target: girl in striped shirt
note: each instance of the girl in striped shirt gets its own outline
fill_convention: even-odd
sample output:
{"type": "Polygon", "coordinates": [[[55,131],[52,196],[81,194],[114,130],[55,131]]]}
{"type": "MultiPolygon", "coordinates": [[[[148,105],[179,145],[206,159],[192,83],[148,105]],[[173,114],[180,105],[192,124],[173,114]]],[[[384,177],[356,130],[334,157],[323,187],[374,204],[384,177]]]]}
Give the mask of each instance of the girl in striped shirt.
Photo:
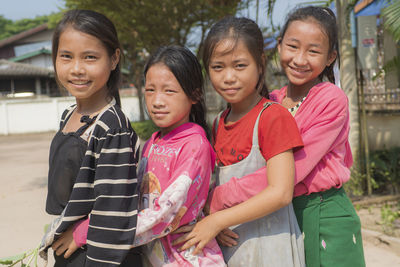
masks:
{"type": "Polygon", "coordinates": [[[103,15],[90,10],[71,10],[66,13],[55,29],[52,47],[52,55],[57,81],[61,87],[66,89],[76,100],[76,104],[65,110],[62,116],[59,130],[53,139],[50,150],[48,185],[48,193],[46,207],[48,213],[61,216],[54,222],[50,231],[53,235],[48,235],[45,243],[52,244],[55,258],[55,266],[121,266],[141,266],[141,256],[131,249],[135,234],[136,226],[138,201],[136,192],[137,138],[127,118],[121,110],[118,89],[120,78],[120,61],[121,51],[115,27],[110,20],[103,15]],[[89,218],[83,222],[88,222],[87,245],[75,251],[81,242],[73,237],[72,233],[79,221],[89,218]],[[52,243],[54,235],[56,241],[52,243]]]}

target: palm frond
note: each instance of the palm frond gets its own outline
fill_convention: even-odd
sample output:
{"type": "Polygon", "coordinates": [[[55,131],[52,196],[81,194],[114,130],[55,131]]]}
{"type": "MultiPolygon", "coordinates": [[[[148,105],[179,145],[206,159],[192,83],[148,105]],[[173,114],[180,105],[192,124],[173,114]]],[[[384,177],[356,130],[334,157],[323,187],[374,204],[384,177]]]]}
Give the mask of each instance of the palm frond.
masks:
{"type": "Polygon", "coordinates": [[[395,41],[398,42],[400,41],[400,2],[399,0],[391,1],[391,2],[392,3],[383,9],[382,14],[383,15],[385,19],[384,24],[385,28],[392,33],[395,41]]]}

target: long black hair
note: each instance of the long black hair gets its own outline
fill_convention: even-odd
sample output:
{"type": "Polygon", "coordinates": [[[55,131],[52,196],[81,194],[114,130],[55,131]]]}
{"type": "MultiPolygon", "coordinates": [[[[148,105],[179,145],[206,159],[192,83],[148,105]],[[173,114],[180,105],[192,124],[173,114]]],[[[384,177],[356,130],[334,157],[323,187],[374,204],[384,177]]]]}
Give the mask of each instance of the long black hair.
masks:
{"type": "Polygon", "coordinates": [[[295,21],[306,21],[311,19],[317,22],[321,27],[328,37],[329,45],[328,55],[335,51],[336,51],[337,55],[334,61],[328,66],[324,70],[319,76],[322,81],[325,75],[331,83],[335,83],[334,71],[333,70],[335,61],[338,60],[339,61],[338,36],[338,29],[335,15],[331,9],[323,7],[313,6],[307,6],[296,9],[289,14],[285,23],[280,33],[279,39],[282,40],[290,24],[295,21]]]}
{"type": "MultiPolygon", "coordinates": [[[[264,41],[261,30],[253,20],[243,17],[239,18],[230,16],[227,16],[216,23],[212,26],[204,42],[203,51],[203,63],[208,75],[209,73],[209,64],[215,49],[219,42],[225,39],[232,39],[235,43],[235,45],[240,41],[245,45],[258,66],[260,73],[256,88],[260,95],[268,98],[268,89],[265,82],[265,68],[266,70],[264,51],[264,41]]],[[[235,46],[231,47],[234,50],[235,46]]]]}
{"type": "MultiPolygon", "coordinates": [[[[55,71],[57,74],[56,65],[56,60],[58,51],[60,35],[69,27],[73,27],[76,30],[95,37],[103,44],[107,51],[109,56],[111,57],[115,54],[117,49],[121,50],[116,29],[114,25],[107,17],[100,13],[90,10],[81,10],[77,9],[75,10],[70,10],[66,12],[61,20],[57,25],[53,34],[52,47],[52,58],[55,71]]],[[[107,84],[108,91],[110,96],[115,98],[117,105],[121,106],[120,96],[118,90],[121,80],[121,61],[119,60],[117,65],[114,70],[111,71],[107,84]]]]}
{"type": "Polygon", "coordinates": [[[205,92],[204,92],[202,71],[201,66],[196,57],[190,50],[184,47],[173,45],[169,46],[161,46],[151,55],[146,64],[144,70],[144,78],[151,66],[160,63],[164,64],[173,74],[179,83],[188,98],[196,103],[192,105],[189,117],[190,122],[196,123],[203,127],[203,128],[209,138],[209,130],[206,121],[205,92]]]}

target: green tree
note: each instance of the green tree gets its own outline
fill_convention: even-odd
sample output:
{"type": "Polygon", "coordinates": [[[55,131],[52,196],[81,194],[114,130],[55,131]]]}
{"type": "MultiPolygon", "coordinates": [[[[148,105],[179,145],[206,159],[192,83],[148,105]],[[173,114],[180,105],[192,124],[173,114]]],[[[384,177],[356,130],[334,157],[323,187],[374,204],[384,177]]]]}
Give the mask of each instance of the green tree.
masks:
{"type": "Polygon", "coordinates": [[[94,10],[103,13],[113,21],[117,28],[123,48],[126,61],[125,63],[130,73],[130,77],[138,90],[139,102],[141,112],[140,119],[144,121],[142,93],[141,88],[143,83],[142,70],[149,52],[152,52],[157,46],[164,45],[174,44],[187,46],[195,49],[199,53],[206,31],[212,23],[226,15],[231,14],[235,14],[240,6],[240,0],[154,0],[150,1],[138,0],[120,0],[116,1],[100,0],[66,0],[66,8],[82,8],[94,10]],[[190,33],[200,37],[193,41],[189,40],[190,33]]]}
{"type": "MultiPolygon", "coordinates": [[[[392,1],[393,3],[389,5],[382,10],[382,14],[384,18],[384,26],[392,35],[395,42],[400,42],[400,1],[398,0],[396,1],[392,1]]],[[[398,56],[387,62],[383,68],[385,72],[387,72],[396,70],[400,70],[400,59],[398,56]]]]}
{"type": "Polygon", "coordinates": [[[0,40],[2,40],[19,33],[25,31],[43,24],[48,22],[49,20],[49,16],[51,15],[38,16],[32,19],[22,19],[14,21],[6,19],[1,15],[0,16],[0,40]]]}

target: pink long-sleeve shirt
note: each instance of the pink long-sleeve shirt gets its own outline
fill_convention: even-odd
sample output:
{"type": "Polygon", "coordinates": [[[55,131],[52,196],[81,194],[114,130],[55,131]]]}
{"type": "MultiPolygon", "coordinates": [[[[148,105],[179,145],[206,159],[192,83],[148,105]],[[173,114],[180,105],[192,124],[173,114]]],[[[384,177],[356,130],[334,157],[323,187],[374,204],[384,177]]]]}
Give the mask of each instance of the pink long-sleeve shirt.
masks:
{"type": "MultiPolygon", "coordinates": [[[[350,168],[353,162],[352,156],[348,139],[349,131],[349,112],[347,95],[339,88],[330,82],[322,82],[311,88],[306,98],[297,111],[294,117],[304,144],[303,148],[294,151],[295,167],[295,181],[294,196],[306,195],[327,190],[334,187],[339,189],[350,177],[350,168]]],[[[211,212],[237,205],[258,193],[267,186],[266,168],[264,167],[255,172],[239,179],[234,177],[227,183],[216,187],[212,195],[211,212]]],[[[274,91],[270,95],[271,100],[281,103],[286,95],[287,86],[274,91]]]]}

